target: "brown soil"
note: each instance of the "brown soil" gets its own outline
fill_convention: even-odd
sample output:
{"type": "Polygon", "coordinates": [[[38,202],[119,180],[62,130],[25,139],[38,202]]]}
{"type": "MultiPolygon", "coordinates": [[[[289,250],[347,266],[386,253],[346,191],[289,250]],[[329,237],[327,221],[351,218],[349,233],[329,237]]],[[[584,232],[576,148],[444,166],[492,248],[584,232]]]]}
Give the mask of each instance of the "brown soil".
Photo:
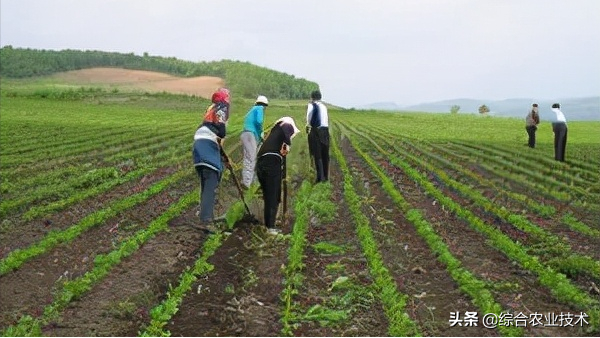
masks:
{"type": "Polygon", "coordinates": [[[224,85],[224,80],[217,77],[203,76],[191,78],[181,78],[162,73],[156,72],[136,70],[130,70],[118,68],[92,68],[87,69],[64,72],[53,76],[57,79],[72,84],[85,86],[100,85],[118,86],[120,88],[125,88],[156,92],[168,92],[172,93],[194,95],[206,98],[209,98],[215,90],[224,85]]]}
{"type": "MultiPolygon", "coordinates": [[[[578,313],[577,309],[557,301],[548,289],[540,284],[536,277],[531,272],[524,270],[490,245],[480,245],[488,241],[483,235],[473,230],[466,222],[444,208],[434,198],[430,197],[399,169],[381,158],[379,164],[386,169],[387,176],[394,180],[397,189],[412,206],[418,208],[426,217],[463,265],[479,279],[496,286],[492,291],[497,302],[501,304],[504,311],[529,313],[533,311],[565,312],[578,313]]],[[[361,178],[365,189],[370,189],[375,196],[381,196],[371,203],[371,214],[386,225],[390,220],[397,226],[402,223],[396,217],[385,212],[395,209],[386,193],[376,188],[378,181],[366,167],[365,163],[347,145],[345,155],[353,163],[354,175],[361,178]],[[387,203],[379,204],[386,199],[387,203]]],[[[572,329],[540,327],[536,328],[528,327],[527,335],[542,336],[582,335],[582,330],[577,328],[572,329]]],[[[503,222],[480,213],[488,224],[494,224],[512,238],[523,240],[526,234],[503,222]]],[[[393,261],[397,261],[403,254],[402,245],[398,245],[398,240],[393,237],[382,250],[393,261]]],[[[462,307],[473,306],[468,300],[464,302],[448,302],[440,315],[448,317],[450,311],[470,311],[462,307]]],[[[590,284],[590,280],[585,278],[577,278],[573,281],[585,290],[590,284]]],[[[454,192],[440,184],[435,184],[447,196],[460,199],[454,192]]],[[[419,242],[417,238],[399,242],[407,245],[407,249],[419,242]]],[[[434,335],[460,334],[449,329],[447,334],[434,331],[434,335]]],[[[427,248],[416,251],[421,255],[428,252],[427,248]]],[[[461,200],[461,205],[470,205],[467,201],[461,200]]],[[[370,155],[377,158],[380,154],[374,152],[370,155]]],[[[406,281],[402,280],[397,284],[405,286],[406,281]]],[[[445,286],[437,280],[435,286],[445,286]]],[[[421,290],[427,283],[418,284],[421,290]]],[[[384,235],[379,242],[386,243],[384,235]]],[[[430,182],[435,182],[435,178],[429,177],[430,182]]],[[[598,298],[593,291],[590,296],[598,298]]],[[[387,230],[396,227],[383,227],[387,230]]],[[[475,335],[485,335],[480,332],[475,335]]],[[[412,275],[410,281],[415,280],[412,275]]],[[[438,295],[445,294],[438,291],[438,295]]],[[[410,271],[407,267],[403,269],[410,271]]]]}

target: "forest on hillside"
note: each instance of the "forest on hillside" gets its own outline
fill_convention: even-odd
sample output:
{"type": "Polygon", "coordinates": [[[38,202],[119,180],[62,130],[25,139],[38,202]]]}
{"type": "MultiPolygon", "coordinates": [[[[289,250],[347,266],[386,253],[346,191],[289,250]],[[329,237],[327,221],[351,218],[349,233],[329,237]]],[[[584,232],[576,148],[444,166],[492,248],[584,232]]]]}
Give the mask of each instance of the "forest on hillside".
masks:
{"type": "Polygon", "coordinates": [[[305,99],[311,91],[318,88],[318,84],[289,74],[254,65],[248,62],[229,60],[202,62],[194,62],[182,60],[172,57],[149,56],[147,52],[141,56],[130,53],[122,53],[85,50],[63,50],[59,51],[22,48],[14,48],[10,46],[0,47],[0,76],[10,78],[24,78],[49,75],[60,72],[98,67],[115,67],[128,69],[160,72],[183,77],[212,76],[223,78],[230,89],[241,96],[250,98],[259,93],[278,99],[305,99]]]}

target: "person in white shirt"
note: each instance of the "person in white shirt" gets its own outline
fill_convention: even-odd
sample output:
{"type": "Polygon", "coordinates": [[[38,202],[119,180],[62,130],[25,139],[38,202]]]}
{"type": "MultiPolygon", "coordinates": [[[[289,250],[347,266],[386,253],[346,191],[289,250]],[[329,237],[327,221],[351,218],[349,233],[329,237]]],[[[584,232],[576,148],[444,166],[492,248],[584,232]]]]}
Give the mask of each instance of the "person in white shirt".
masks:
{"type": "Polygon", "coordinates": [[[316,183],[327,181],[329,172],[329,147],[330,137],[328,129],[328,112],[327,107],[321,102],[322,94],[318,89],[311,93],[311,101],[308,105],[307,110],[307,123],[306,130],[308,134],[309,150],[310,154],[313,158],[315,163],[316,177],[316,183]]]}
{"type": "Polygon", "coordinates": [[[552,126],[554,134],[554,142],[555,160],[563,162],[565,161],[565,154],[567,138],[567,122],[564,113],[560,109],[560,104],[555,102],[552,106],[552,110],[555,114],[555,117],[553,121],[552,126]]]}

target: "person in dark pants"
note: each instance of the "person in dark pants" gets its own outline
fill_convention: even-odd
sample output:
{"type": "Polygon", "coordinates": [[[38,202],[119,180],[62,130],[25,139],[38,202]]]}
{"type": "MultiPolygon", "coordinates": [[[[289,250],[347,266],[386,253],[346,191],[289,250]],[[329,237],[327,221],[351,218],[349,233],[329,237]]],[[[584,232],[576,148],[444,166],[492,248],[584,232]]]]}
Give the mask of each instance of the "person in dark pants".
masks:
{"type": "Polygon", "coordinates": [[[308,134],[309,151],[314,160],[316,173],[316,183],[328,181],[329,167],[329,147],[330,137],[328,129],[328,111],[326,106],[320,101],[322,97],[320,90],[316,90],[311,93],[311,101],[308,105],[307,110],[307,125],[306,130],[308,134]]]}
{"type": "Polygon", "coordinates": [[[211,232],[215,232],[219,230],[214,223],[213,211],[215,203],[216,193],[222,174],[225,165],[230,165],[224,162],[221,155],[221,148],[223,140],[226,135],[226,125],[229,115],[229,106],[230,98],[228,89],[221,88],[212,95],[212,103],[206,110],[203,121],[195,132],[192,153],[194,165],[200,181],[200,210],[199,214],[200,220],[199,228],[211,232]]]}
{"type": "Polygon", "coordinates": [[[538,125],[540,121],[539,119],[538,104],[534,103],[530,111],[526,117],[526,130],[528,134],[528,146],[531,148],[535,148],[536,139],[535,134],[537,129],[537,125],[538,125]]]}
{"type": "Polygon", "coordinates": [[[278,208],[281,201],[282,168],[284,157],[286,157],[291,147],[291,140],[299,131],[291,117],[284,117],[277,121],[262,144],[257,155],[256,172],[259,183],[263,193],[264,209],[264,217],[265,225],[269,234],[277,234],[281,231],[276,228],[275,224],[278,208]]]}
{"type": "Polygon", "coordinates": [[[566,117],[560,109],[560,104],[555,102],[552,106],[552,110],[555,114],[555,118],[553,121],[552,126],[554,134],[554,140],[555,160],[563,162],[565,161],[565,156],[567,137],[567,130],[568,132],[566,117]]]}

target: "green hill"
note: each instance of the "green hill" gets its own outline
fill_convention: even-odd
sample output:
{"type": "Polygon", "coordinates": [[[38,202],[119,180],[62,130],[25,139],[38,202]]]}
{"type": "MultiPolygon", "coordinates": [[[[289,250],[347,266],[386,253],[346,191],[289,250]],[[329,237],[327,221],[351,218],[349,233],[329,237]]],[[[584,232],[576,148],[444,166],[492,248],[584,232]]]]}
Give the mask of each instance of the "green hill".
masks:
{"type": "Polygon", "coordinates": [[[205,62],[194,62],[182,60],[172,57],[149,56],[146,52],[142,57],[131,53],[123,53],[96,51],[66,50],[57,51],[51,50],[42,50],[5,46],[0,49],[0,76],[4,78],[24,78],[48,75],[60,72],[98,67],[116,67],[137,70],[155,71],[183,77],[214,76],[224,79],[228,87],[238,95],[247,98],[253,98],[259,93],[274,99],[305,99],[309,93],[319,87],[317,83],[288,74],[257,66],[247,62],[228,60],[205,62]]]}

